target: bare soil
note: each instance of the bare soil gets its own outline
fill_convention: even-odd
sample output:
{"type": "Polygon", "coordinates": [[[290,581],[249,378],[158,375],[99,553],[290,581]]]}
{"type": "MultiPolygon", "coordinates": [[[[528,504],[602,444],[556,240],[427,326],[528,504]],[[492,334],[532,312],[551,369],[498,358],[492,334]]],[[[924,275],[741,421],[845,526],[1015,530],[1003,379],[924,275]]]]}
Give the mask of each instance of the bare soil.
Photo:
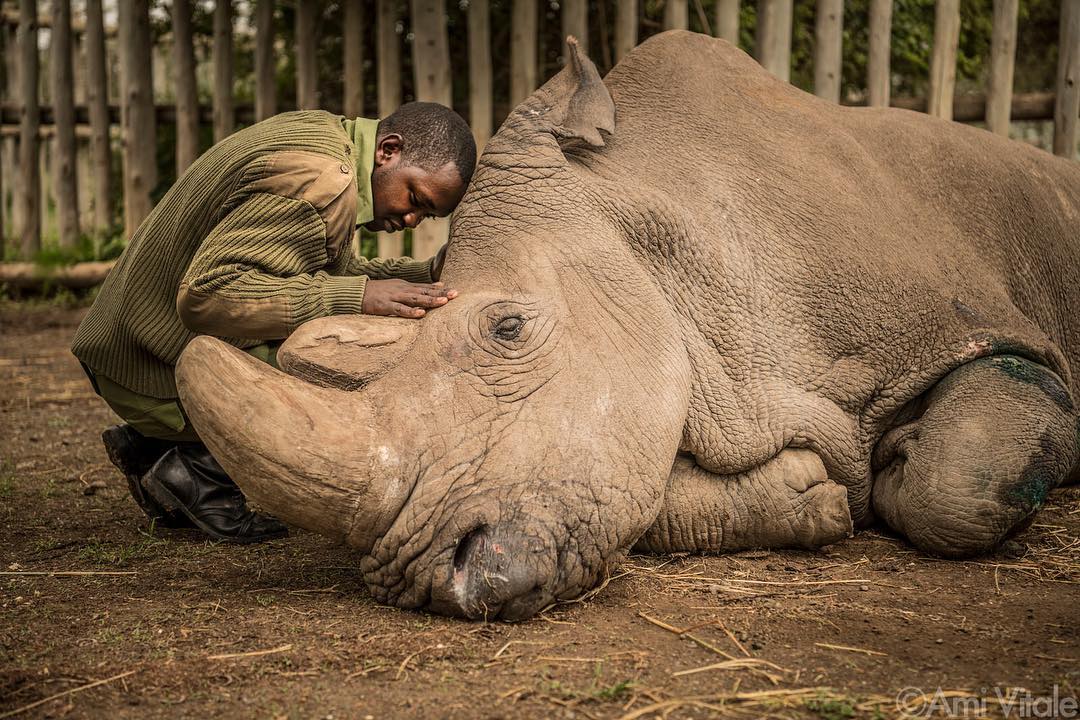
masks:
{"type": "Polygon", "coordinates": [[[992,716],[1004,715],[995,695],[1020,687],[1037,696],[1077,697],[1080,675],[1080,488],[1057,490],[1035,525],[996,555],[971,562],[947,562],[923,556],[883,531],[870,531],[820,552],[752,552],[720,557],[630,557],[599,592],[520,624],[466,622],[380,606],[368,595],[351,551],[305,531],[254,548],[212,544],[192,533],[148,529],[120,474],[107,461],[98,434],[115,419],[89,386],[67,346],[84,309],[8,303],[0,307],[0,573],[0,718],[54,695],[59,697],[21,711],[17,717],[561,718],[678,717],[901,717],[895,698],[904,687],[943,692],[923,716],[945,717],[956,690],[992,716]]]}

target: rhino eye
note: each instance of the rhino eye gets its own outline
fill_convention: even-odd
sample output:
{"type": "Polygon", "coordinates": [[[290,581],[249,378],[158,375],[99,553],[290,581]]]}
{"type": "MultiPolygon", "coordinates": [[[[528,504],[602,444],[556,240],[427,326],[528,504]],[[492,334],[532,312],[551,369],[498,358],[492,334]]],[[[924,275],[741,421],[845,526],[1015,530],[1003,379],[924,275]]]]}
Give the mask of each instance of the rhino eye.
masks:
{"type": "Polygon", "coordinates": [[[503,318],[496,323],[492,330],[492,335],[499,340],[510,341],[517,339],[526,321],[521,316],[509,316],[503,318]]]}

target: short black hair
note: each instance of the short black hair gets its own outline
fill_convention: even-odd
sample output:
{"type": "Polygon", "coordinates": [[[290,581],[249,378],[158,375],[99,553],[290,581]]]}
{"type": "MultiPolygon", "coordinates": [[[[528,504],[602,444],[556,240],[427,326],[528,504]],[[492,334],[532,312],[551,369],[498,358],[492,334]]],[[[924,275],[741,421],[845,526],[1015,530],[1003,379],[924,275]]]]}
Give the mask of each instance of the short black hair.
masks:
{"type": "Polygon", "coordinates": [[[463,184],[467,185],[473,173],[476,162],[476,145],[470,128],[460,115],[441,104],[426,102],[410,102],[401,106],[389,116],[378,121],[377,136],[379,141],[389,134],[399,134],[402,138],[402,160],[433,172],[453,162],[463,184]]]}

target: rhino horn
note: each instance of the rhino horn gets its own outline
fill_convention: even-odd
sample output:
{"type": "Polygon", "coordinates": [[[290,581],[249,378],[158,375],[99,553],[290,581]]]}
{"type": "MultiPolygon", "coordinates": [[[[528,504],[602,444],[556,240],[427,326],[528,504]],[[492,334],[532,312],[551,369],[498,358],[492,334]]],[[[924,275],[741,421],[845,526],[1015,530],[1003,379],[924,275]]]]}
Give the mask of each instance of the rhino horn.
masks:
{"type": "Polygon", "coordinates": [[[217,339],[201,335],[189,343],[178,362],[176,376],[180,398],[199,435],[231,477],[254,503],[288,523],[341,540],[367,553],[374,542],[378,530],[395,518],[408,483],[402,483],[392,437],[385,426],[376,431],[376,410],[360,394],[320,387],[290,376],[217,339]]]}

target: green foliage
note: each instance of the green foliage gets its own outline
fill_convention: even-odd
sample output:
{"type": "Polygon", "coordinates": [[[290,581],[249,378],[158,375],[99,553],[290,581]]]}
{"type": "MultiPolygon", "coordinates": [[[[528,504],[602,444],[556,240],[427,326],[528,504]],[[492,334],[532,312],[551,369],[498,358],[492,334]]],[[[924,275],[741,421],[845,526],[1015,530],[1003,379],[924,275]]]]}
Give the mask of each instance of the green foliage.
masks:
{"type": "Polygon", "coordinates": [[[846,698],[838,698],[822,695],[817,698],[807,700],[805,706],[807,710],[816,714],[824,720],[845,720],[856,716],[854,704],[846,698]]]}
{"type": "Polygon", "coordinates": [[[152,556],[157,549],[164,545],[167,541],[145,534],[142,539],[131,543],[113,543],[101,542],[93,539],[78,552],[78,559],[94,565],[102,565],[123,567],[129,565],[133,560],[152,556]]]}
{"type": "Polygon", "coordinates": [[[41,268],[53,268],[88,261],[104,261],[114,259],[122,253],[125,243],[122,234],[115,234],[104,238],[83,233],[76,244],[70,247],[63,247],[54,244],[46,247],[39,251],[31,260],[41,268]]]}

